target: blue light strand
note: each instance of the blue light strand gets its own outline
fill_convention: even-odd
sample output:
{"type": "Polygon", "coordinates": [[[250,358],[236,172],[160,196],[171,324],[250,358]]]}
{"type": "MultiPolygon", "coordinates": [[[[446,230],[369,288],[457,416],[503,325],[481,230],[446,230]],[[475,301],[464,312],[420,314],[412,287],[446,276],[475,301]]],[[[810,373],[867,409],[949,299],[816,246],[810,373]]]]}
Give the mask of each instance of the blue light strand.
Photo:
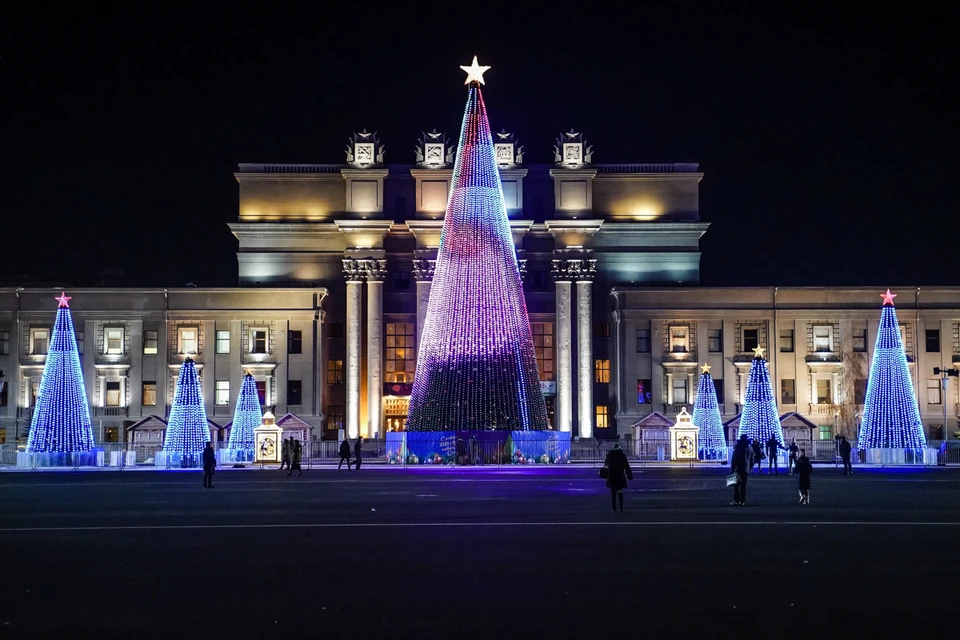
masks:
{"type": "Polygon", "coordinates": [[[782,448],[784,439],[775,400],[773,394],[767,362],[763,358],[755,357],[752,361],[749,373],[743,408],[738,431],[738,437],[745,434],[751,439],[758,440],[764,447],[772,435],[782,448]]]}
{"type": "Polygon", "coordinates": [[[202,396],[202,392],[194,361],[187,357],[181,367],[176,386],[173,404],[164,440],[163,451],[171,453],[188,454],[200,454],[210,440],[210,432],[202,396]]]}
{"type": "Polygon", "coordinates": [[[243,379],[240,391],[236,402],[234,416],[228,441],[227,449],[245,453],[252,455],[254,448],[254,429],[262,424],[262,412],[255,380],[252,374],[246,374],[243,379]]]}
{"type": "Polygon", "coordinates": [[[920,450],[926,447],[926,440],[911,376],[901,338],[895,307],[889,304],[883,307],[868,382],[858,441],[858,449],[887,448],[920,450]]]}
{"type": "Polygon", "coordinates": [[[70,308],[63,301],[58,309],[31,422],[26,451],[32,453],[59,452],[89,452],[93,447],[93,431],[70,308]]]}
{"type": "Polygon", "coordinates": [[[702,460],[725,460],[727,455],[727,447],[726,436],[719,408],[714,382],[709,372],[705,372],[700,375],[692,419],[693,424],[699,428],[698,441],[698,457],[702,460]]]}

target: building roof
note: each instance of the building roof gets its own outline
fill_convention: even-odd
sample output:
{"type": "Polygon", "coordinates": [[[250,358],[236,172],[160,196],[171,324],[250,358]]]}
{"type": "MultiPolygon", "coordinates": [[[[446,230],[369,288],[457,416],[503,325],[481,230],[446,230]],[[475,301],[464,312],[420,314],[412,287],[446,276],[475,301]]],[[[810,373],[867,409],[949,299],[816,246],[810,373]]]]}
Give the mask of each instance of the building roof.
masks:
{"type": "Polygon", "coordinates": [[[660,412],[654,411],[633,424],[633,427],[662,428],[674,426],[675,421],[669,419],[660,412]]]}
{"type": "Polygon", "coordinates": [[[806,418],[801,414],[797,412],[789,412],[780,416],[781,425],[788,426],[802,426],[809,429],[817,428],[819,426],[806,418]]]}

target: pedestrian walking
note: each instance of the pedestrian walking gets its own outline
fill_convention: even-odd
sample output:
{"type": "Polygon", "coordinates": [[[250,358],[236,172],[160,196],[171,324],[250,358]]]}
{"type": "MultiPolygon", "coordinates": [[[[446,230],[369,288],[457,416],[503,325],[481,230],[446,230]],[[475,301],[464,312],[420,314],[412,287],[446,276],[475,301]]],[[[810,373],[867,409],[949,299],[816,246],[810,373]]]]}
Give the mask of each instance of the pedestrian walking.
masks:
{"type": "Polygon", "coordinates": [[[789,455],[788,462],[788,466],[789,474],[792,475],[795,473],[796,464],[800,449],[794,439],[791,443],[788,449],[789,455]]]}
{"type": "Polygon", "coordinates": [[[359,436],[354,446],[354,455],[355,459],[354,463],[357,470],[359,470],[361,466],[362,458],[362,444],[363,438],[359,436]]]}
{"type": "Polygon", "coordinates": [[[212,443],[208,441],[202,454],[203,472],[203,484],[204,488],[213,488],[212,484],[212,480],[216,467],[216,455],[212,443]]]}
{"type": "Polygon", "coordinates": [[[341,443],[339,449],[339,457],[338,470],[340,470],[344,462],[346,462],[348,466],[348,472],[351,468],[350,451],[350,446],[349,441],[345,438],[341,443]]]}
{"type": "Polygon", "coordinates": [[[471,464],[475,465],[479,465],[479,447],[478,442],[475,435],[471,435],[470,440],[470,448],[471,464]]]}
{"type": "Polygon", "coordinates": [[[800,504],[804,504],[809,505],[810,501],[811,475],[813,470],[811,462],[806,456],[805,449],[800,449],[800,456],[797,461],[796,471],[798,479],[798,489],[800,497],[800,504]]]}
{"type": "Polygon", "coordinates": [[[752,461],[753,449],[746,435],[741,435],[740,439],[736,443],[732,454],[731,473],[737,475],[737,481],[734,486],[734,499],[730,506],[745,506],[747,482],[752,465],[752,461]]]}
{"type": "Polygon", "coordinates": [[[611,490],[612,511],[616,514],[618,505],[621,513],[623,512],[623,490],[628,486],[628,480],[633,480],[633,474],[627,458],[619,444],[615,444],[606,456],[603,469],[601,471],[601,477],[606,479],[606,486],[611,490]]]}
{"type": "Polygon", "coordinates": [[[289,469],[294,438],[291,435],[289,438],[282,441],[281,454],[281,463],[280,470],[283,470],[285,466],[289,469]]]}
{"type": "MultiPolygon", "coordinates": [[[[751,446],[753,458],[752,463],[756,464],[758,473],[762,474],[762,461],[765,456],[764,455],[759,439],[755,438],[752,442],[751,446]]],[[[752,470],[752,465],[751,463],[750,469],[752,470]]]]}
{"type": "Polygon", "coordinates": [[[840,436],[839,451],[841,459],[843,463],[844,471],[844,475],[852,474],[851,454],[852,448],[851,443],[847,440],[845,436],[840,436]]]}
{"type": "Polygon", "coordinates": [[[289,470],[287,475],[291,476],[293,471],[298,471],[298,476],[302,476],[301,462],[302,458],[302,443],[298,440],[295,439],[291,447],[291,453],[289,470]]]}
{"type": "Polygon", "coordinates": [[[770,438],[767,442],[766,445],[768,461],[768,475],[772,473],[778,475],[778,451],[783,448],[774,436],[772,434],[770,438]]]}

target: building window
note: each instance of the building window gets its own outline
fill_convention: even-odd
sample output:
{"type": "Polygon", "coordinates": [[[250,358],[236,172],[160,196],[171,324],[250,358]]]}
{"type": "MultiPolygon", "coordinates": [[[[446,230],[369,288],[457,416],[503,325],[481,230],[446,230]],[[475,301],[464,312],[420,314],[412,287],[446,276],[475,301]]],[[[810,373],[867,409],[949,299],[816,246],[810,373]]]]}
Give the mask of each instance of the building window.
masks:
{"type": "Polygon", "coordinates": [[[31,343],[30,353],[33,355],[46,355],[48,351],[49,341],[49,330],[45,328],[33,328],[30,335],[31,343]]]}
{"type": "Polygon", "coordinates": [[[0,331],[0,355],[8,355],[10,352],[10,331],[0,331]]]}
{"type": "Polygon", "coordinates": [[[670,351],[673,353],[685,353],[689,351],[688,337],[689,327],[675,327],[673,326],[669,328],[670,334],[670,351]]]}
{"type": "Polygon", "coordinates": [[[327,360],[327,384],[343,384],[343,360],[327,360]]]}
{"type": "Polygon", "coordinates": [[[604,429],[608,428],[609,424],[608,417],[608,405],[596,405],[596,429],[604,429]]]}
{"type": "Polygon", "coordinates": [[[652,404],[651,385],[651,381],[648,379],[637,379],[637,400],[638,404],[652,404]]]}
{"type": "Polygon", "coordinates": [[[229,405],[230,397],[230,382],[227,380],[217,380],[215,384],[215,405],[229,405]]]}
{"type": "Polygon", "coordinates": [[[551,381],[555,380],[554,362],[554,323],[535,322],[531,324],[539,372],[541,381],[551,381]]]}
{"type": "Polygon", "coordinates": [[[149,407],[157,406],[157,385],[155,381],[144,381],[142,384],[142,406],[149,407]]]}
{"type": "Polygon", "coordinates": [[[714,378],[713,381],[715,389],[716,396],[718,400],[718,404],[723,404],[724,400],[724,392],[723,379],[714,378]]]}
{"type": "Polygon", "coordinates": [[[327,429],[334,431],[343,429],[344,421],[344,405],[329,405],[328,408],[326,423],[327,429]]]}
{"type": "Polygon", "coordinates": [[[867,352],[866,343],[866,329],[853,329],[853,352],[867,352]]]}
{"type": "Polygon", "coordinates": [[[753,327],[755,328],[744,328],[742,331],[743,344],[742,353],[746,353],[751,352],[759,346],[759,328],[753,327]]]}
{"type": "Polygon", "coordinates": [[[181,327],[179,330],[178,353],[188,355],[197,353],[198,337],[198,328],[194,327],[181,327]]]}
{"type": "Polygon", "coordinates": [[[302,354],[302,331],[296,330],[292,330],[288,332],[288,354],[302,354]]]}
{"type": "Polygon", "coordinates": [[[832,425],[819,425],[819,440],[833,440],[833,430],[832,425]]]}
{"type": "Polygon", "coordinates": [[[675,377],[672,382],[673,396],[673,404],[687,404],[687,381],[685,378],[675,377]]]}
{"type": "Polygon", "coordinates": [[[819,325],[814,327],[814,351],[819,353],[822,352],[833,352],[832,343],[833,326],[829,325],[819,325]]]}
{"type": "Polygon", "coordinates": [[[907,346],[907,342],[906,338],[907,336],[907,332],[906,325],[900,324],[899,329],[901,344],[906,352],[907,346]]]}
{"type": "Polygon", "coordinates": [[[120,387],[120,380],[115,381],[106,381],[106,391],[105,406],[112,407],[117,407],[121,406],[120,387]]]}
{"type": "Polygon", "coordinates": [[[289,380],[287,386],[287,405],[302,405],[302,381],[298,380],[289,380]]]}
{"type": "Polygon", "coordinates": [[[718,329],[712,329],[708,331],[708,352],[722,352],[722,330],[718,329]]]}
{"type": "Polygon", "coordinates": [[[795,379],[781,379],[781,404],[796,404],[795,385],[795,379]]]}
{"type": "Polygon", "coordinates": [[[398,271],[393,273],[393,286],[394,290],[409,290],[410,286],[410,273],[406,271],[398,271]]]}
{"type": "Polygon", "coordinates": [[[407,383],[413,381],[416,363],[415,342],[415,324],[411,323],[387,323],[386,328],[386,369],[384,377],[384,381],[388,383],[407,383]]]}
{"type": "Polygon", "coordinates": [[[111,355],[118,355],[123,354],[124,328],[119,327],[108,327],[103,330],[104,353],[111,355]]]}
{"type": "Polygon", "coordinates": [[[267,384],[265,380],[256,380],[256,386],[259,402],[263,406],[267,406],[267,384]]]}
{"type": "Polygon", "coordinates": [[[268,328],[253,328],[250,333],[250,354],[268,354],[268,328]]]}
{"type": "Polygon", "coordinates": [[[84,342],[85,336],[83,331],[79,331],[75,333],[75,339],[78,352],[79,355],[83,355],[84,351],[84,342]]]}
{"type": "MultiPolygon", "coordinates": [[[[8,391],[10,386],[4,383],[0,385],[0,407],[4,407],[8,406],[8,401],[9,395],[8,391]]],[[[4,381],[0,380],[1,384],[4,381]]]]}
{"type": "Polygon", "coordinates": [[[143,333],[143,355],[154,355],[158,353],[158,330],[145,330],[143,333]]]}
{"type": "Polygon", "coordinates": [[[865,404],[865,401],[868,379],[856,379],[854,383],[854,397],[855,403],[861,405],[865,404]]]}
{"type": "Polygon", "coordinates": [[[925,331],[926,343],[926,352],[931,353],[936,353],[940,352],[940,331],[937,329],[929,329],[925,331]]]}
{"type": "Polygon", "coordinates": [[[216,335],[215,354],[230,354],[230,347],[231,335],[229,330],[217,330],[216,335]]]}
{"type": "Polygon", "coordinates": [[[930,380],[926,380],[927,404],[941,404],[942,400],[941,393],[941,381],[938,379],[934,379],[930,380]]]}
{"type": "Polygon", "coordinates": [[[606,384],[610,383],[610,359],[597,359],[595,362],[595,382],[606,384]]]}
{"type": "Polygon", "coordinates": [[[649,329],[638,329],[636,333],[636,349],[637,353],[651,353],[651,334],[649,329]]]}
{"type": "Polygon", "coordinates": [[[791,353],[795,351],[794,340],[794,330],[792,329],[780,330],[780,352],[785,353],[791,353]]]}
{"type": "Polygon", "coordinates": [[[539,270],[529,271],[531,278],[531,289],[536,290],[547,290],[550,282],[549,274],[547,271],[539,270]]]}
{"type": "Polygon", "coordinates": [[[343,339],[343,323],[329,323],[328,328],[327,335],[328,339],[343,339]]]}
{"type": "Polygon", "coordinates": [[[827,379],[816,379],[816,390],[817,404],[832,404],[833,402],[831,383],[831,380],[827,379]]]}
{"type": "Polygon", "coordinates": [[[594,336],[596,337],[605,338],[610,337],[610,323],[603,322],[605,323],[596,323],[594,326],[594,336]]]}

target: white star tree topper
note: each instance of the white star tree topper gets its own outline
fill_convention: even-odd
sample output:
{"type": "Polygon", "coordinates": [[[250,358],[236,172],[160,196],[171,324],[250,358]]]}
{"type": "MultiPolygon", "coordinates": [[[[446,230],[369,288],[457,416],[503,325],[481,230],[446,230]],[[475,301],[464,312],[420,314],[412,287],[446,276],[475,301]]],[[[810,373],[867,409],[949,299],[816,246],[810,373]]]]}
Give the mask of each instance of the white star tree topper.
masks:
{"type": "Polygon", "coordinates": [[[484,84],[483,74],[491,68],[490,66],[479,66],[476,54],[470,66],[461,65],[460,68],[468,74],[464,84],[469,85],[472,81],[482,85],[484,84]]]}

